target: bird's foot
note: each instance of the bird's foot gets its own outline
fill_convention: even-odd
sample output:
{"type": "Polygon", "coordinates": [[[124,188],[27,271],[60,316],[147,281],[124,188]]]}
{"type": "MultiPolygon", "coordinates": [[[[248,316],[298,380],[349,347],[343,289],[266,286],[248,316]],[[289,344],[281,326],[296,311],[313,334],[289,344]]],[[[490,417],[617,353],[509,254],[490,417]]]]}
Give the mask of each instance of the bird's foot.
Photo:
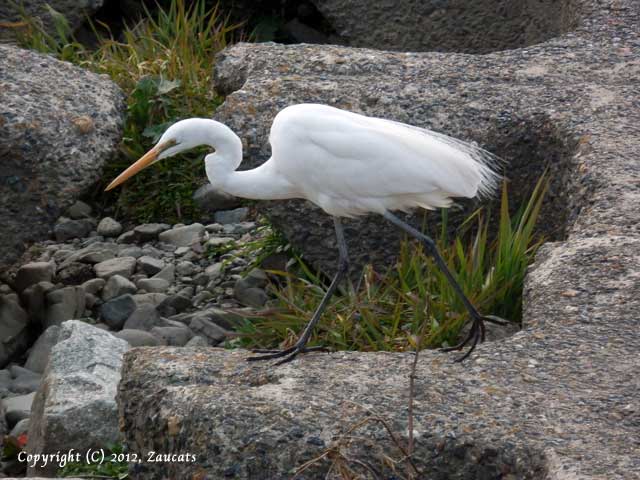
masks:
{"type": "Polygon", "coordinates": [[[303,353],[322,351],[327,352],[328,348],[320,346],[308,347],[301,345],[293,345],[295,346],[282,350],[254,349],[253,348],[252,353],[264,354],[263,355],[253,356],[246,359],[251,362],[281,358],[275,365],[280,365],[289,362],[295,358],[298,354],[303,353]]]}
{"type": "Polygon", "coordinates": [[[482,316],[478,315],[477,317],[474,317],[472,326],[468,334],[461,342],[454,346],[441,349],[442,352],[446,352],[462,350],[467,344],[471,344],[469,350],[460,357],[453,360],[457,363],[464,361],[475,349],[478,343],[482,343],[485,339],[486,329],[484,322],[500,325],[507,325],[509,322],[499,317],[492,315],[482,316]]]}

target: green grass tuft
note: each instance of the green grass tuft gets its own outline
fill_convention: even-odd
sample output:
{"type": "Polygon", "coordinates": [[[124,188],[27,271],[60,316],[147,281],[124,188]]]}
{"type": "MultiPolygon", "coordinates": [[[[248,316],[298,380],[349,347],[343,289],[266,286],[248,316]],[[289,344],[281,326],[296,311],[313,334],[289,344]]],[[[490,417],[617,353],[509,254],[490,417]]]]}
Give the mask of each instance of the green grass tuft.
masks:
{"type": "MultiPolygon", "coordinates": [[[[333,297],[310,341],[310,345],[321,345],[337,350],[386,351],[405,351],[417,348],[448,346],[455,343],[468,317],[466,310],[445,277],[417,242],[403,241],[397,265],[383,275],[370,268],[365,269],[359,287],[333,297]],[[426,334],[420,334],[426,324],[426,334]]],[[[487,215],[481,208],[468,217],[454,240],[447,239],[446,211],[443,211],[442,232],[437,239],[438,248],[466,294],[481,313],[497,315],[518,323],[522,315],[522,290],[525,273],[543,239],[533,232],[547,186],[547,179],[539,180],[528,202],[514,216],[510,217],[506,183],[503,187],[499,225],[495,240],[489,240],[487,215]]],[[[269,348],[294,342],[319,303],[325,291],[322,280],[300,260],[296,272],[275,272],[282,281],[283,286],[273,285],[271,290],[276,299],[272,309],[247,320],[242,329],[243,335],[235,343],[248,348],[269,348]]]]}

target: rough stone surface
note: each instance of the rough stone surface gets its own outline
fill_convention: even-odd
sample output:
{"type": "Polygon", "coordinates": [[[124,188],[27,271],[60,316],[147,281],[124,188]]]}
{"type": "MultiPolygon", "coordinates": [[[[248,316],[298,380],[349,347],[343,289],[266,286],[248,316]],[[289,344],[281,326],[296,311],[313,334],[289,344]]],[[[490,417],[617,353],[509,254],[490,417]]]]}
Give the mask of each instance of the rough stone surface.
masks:
{"type": "MultiPolygon", "coordinates": [[[[0,5],[0,23],[6,23],[19,22],[21,19],[21,8],[24,8],[24,12],[31,17],[37,17],[42,23],[49,34],[56,34],[55,22],[51,11],[47,8],[47,4],[67,19],[72,30],[76,29],[85,21],[87,16],[90,16],[98,10],[104,4],[103,0],[50,0],[47,2],[42,2],[38,0],[24,0],[20,2],[2,2],[0,5]]],[[[21,27],[18,26],[14,28],[0,28],[0,39],[10,39],[14,37],[16,30],[21,27]]]]}
{"type": "Polygon", "coordinates": [[[43,373],[49,360],[51,350],[56,343],[57,343],[60,330],[59,326],[55,325],[46,329],[40,336],[29,352],[29,355],[25,364],[25,368],[38,373],[43,373]]]}
{"type": "Polygon", "coordinates": [[[197,206],[204,211],[209,212],[214,212],[220,210],[226,210],[235,208],[240,206],[241,202],[239,198],[233,196],[225,193],[216,191],[213,186],[209,184],[205,184],[196,190],[193,195],[193,199],[197,206]]]}
{"type": "Polygon", "coordinates": [[[54,234],[57,241],[62,242],[76,238],[81,238],[87,236],[90,231],[91,231],[92,225],[88,220],[79,220],[67,219],[54,225],[54,234]]]}
{"type": "Polygon", "coordinates": [[[189,328],[182,326],[183,327],[173,326],[166,326],[162,327],[156,327],[152,328],[150,333],[161,339],[163,344],[174,346],[184,346],[193,336],[193,334],[189,328]]]}
{"type": "MultiPolygon", "coordinates": [[[[222,52],[214,73],[217,90],[228,94],[225,102],[216,112],[216,118],[232,128],[246,144],[243,168],[254,167],[271,156],[267,141],[269,128],[276,113],[287,105],[303,102],[318,102],[425,127],[478,143],[504,158],[514,204],[527,197],[540,173],[548,166],[553,179],[542,215],[547,236],[555,241],[567,237],[576,221],[586,195],[603,201],[612,196],[629,200],[637,196],[633,186],[622,180],[611,183],[613,173],[634,170],[630,166],[637,111],[630,100],[638,86],[638,66],[633,53],[637,45],[638,3],[628,0],[618,3],[583,0],[579,2],[579,26],[570,33],[524,49],[507,50],[480,56],[434,53],[398,53],[330,46],[255,44],[238,44],[222,52]],[[605,176],[601,175],[594,161],[603,157],[620,159],[610,163],[605,176]],[[610,137],[624,131],[625,141],[618,145],[610,137]],[[624,111],[623,126],[613,111],[624,111]]],[[[328,272],[334,271],[338,256],[330,217],[308,203],[298,200],[259,203],[271,220],[308,259],[328,272]]],[[[353,268],[369,262],[384,270],[397,255],[400,233],[376,216],[344,221],[353,268]]],[[[423,225],[423,212],[417,212],[407,219],[416,226],[423,225]]],[[[607,224],[608,220],[599,215],[589,234],[596,233],[597,224],[607,224]]],[[[636,232],[637,221],[623,227],[636,232]]],[[[427,216],[431,223],[439,214],[427,216]]]]}
{"type": "Polygon", "coordinates": [[[163,293],[169,288],[170,284],[169,282],[161,278],[152,278],[148,279],[141,279],[136,283],[137,287],[151,293],[163,293]]]}
{"type": "Polygon", "coordinates": [[[0,265],[9,265],[15,261],[28,243],[47,238],[54,221],[86,190],[97,180],[106,161],[116,153],[121,139],[122,115],[124,111],[123,96],[117,86],[105,78],[48,56],[6,45],[0,45],[0,103],[3,107],[0,117],[0,150],[2,157],[0,180],[0,221],[3,226],[4,247],[0,253],[0,265]]]}
{"type": "MultiPolygon", "coordinates": [[[[80,321],[70,321],[62,324],[58,343],[54,346],[41,386],[36,395],[30,420],[28,453],[51,453],[73,448],[82,452],[90,448],[98,448],[117,442],[119,438],[117,412],[115,397],[124,352],[129,348],[127,342],[80,321]]],[[[28,475],[41,474],[52,476],[58,467],[49,465],[43,468],[28,468],[28,475]]]]}
{"type": "Polygon", "coordinates": [[[137,261],[139,269],[146,274],[150,275],[154,275],[158,273],[165,267],[165,261],[149,256],[145,255],[140,257],[137,261]]]}
{"type": "Polygon", "coordinates": [[[481,0],[470,2],[463,0],[429,0],[425,1],[405,0],[390,2],[370,2],[363,0],[345,2],[338,0],[311,0],[335,33],[330,39],[330,43],[387,50],[422,51],[440,51],[474,53],[482,53],[528,46],[537,43],[566,32],[577,23],[577,1],[554,2],[550,1],[523,0],[512,3],[505,3],[498,0],[481,0]]]}
{"type": "MultiPolygon", "coordinates": [[[[231,94],[216,115],[243,136],[254,165],[268,156],[265,146],[267,127],[276,111],[292,102],[317,101],[432,128],[482,143],[511,162],[507,172],[517,191],[517,182],[537,178],[522,162],[550,167],[554,181],[545,210],[553,241],[542,247],[526,279],[523,330],[505,340],[482,344],[464,364],[452,363],[454,355],[422,351],[416,370],[413,409],[414,463],[434,480],[478,478],[602,480],[640,479],[638,404],[640,289],[640,235],[638,157],[640,111],[635,103],[640,67],[637,59],[640,4],[629,1],[579,1],[580,25],[572,32],[540,45],[481,56],[376,52],[335,47],[239,45],[225,52],[216,70],[217,84],[231,94]]],[[[304,472],[304,479],[325,478],[339,452],[350,467],[360,471],[363,462],[378,470],[382,479],[394,475],[386,458],[403,458],[383,425],[372,419],[371,411],[385,420],[401,443],[407,443],[410,354],[340,352],[307,354],[283,366],[247,363],[248,352],[160,347],[128,353],[118,396],[124,431],[131,451],[191,452],[199,456],[197,464],[141,467],[137,478],[201,475],[214,478],[283,479],[310,460],[328,454],[304,472]]],[[[279,219],[295,244],[318,245],[318,258],[334,248],[329,221],[298,202],[268,205],[272,219],[279,219]]],[[[347,233],[358,257],[392,243],[393,236],[372,231],[366,220],[349,223],[347,233]]]]}

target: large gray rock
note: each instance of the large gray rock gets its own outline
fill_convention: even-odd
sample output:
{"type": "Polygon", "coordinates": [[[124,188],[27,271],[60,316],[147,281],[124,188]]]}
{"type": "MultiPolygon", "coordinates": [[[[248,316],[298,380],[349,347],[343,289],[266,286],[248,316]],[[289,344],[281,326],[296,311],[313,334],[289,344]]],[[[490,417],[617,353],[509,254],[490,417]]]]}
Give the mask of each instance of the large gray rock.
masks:
{"type": "Polygon", "coordinates": [[[338,0],[311,0],[334,33],[330,43],[385,50],[438,51],[481,53],[530,46],[566,32],[577,23],[577,2],[548,2],[542,5],[538,0],[523,0],[512,3],[505,3],[498,0],[479,0],[471,2],[464,0],[404,0],[389,2],[371,2],[360,0],[346,2],[338,0]]]}
{"type": "Polygon", "coordinates": [[[106,301],[122,295],[135,293],[137,289],[135,284],[126,278],[120,275],[113,275],[108,280],[102,291],[102,299],[106,301]]]}
{"type": "Polygon", "coordinates": [[[111,299],[102,305],[100,311],[100,316],[101,320],[114,330],[118,330],[122,328],[126,320],[136,309],[137,305],[132,295],[128,294],[127,294],[111,299]]]}
{"type": "Polygon", "coordinates": [[[99,8],[103,6],[104,0],[48,0],[46,3],[38,0],[23,0],[19,2],[2,2],[0,5],[0,22],[4,24],[14,24],[14,27],[8,27],[0,28],[0,39],[10,39],[15,37],[17,31],[25,27],[20,27],[21,13],[24,11],[30,17],[35,17],[40,20],[48,33],[55,35],[56,31],[55,14],[61,14],[68,22],[73,32],[85,21],[87,16],[92,16],[99,8]],[[48,5],[54,10],[53,12],[46,6],[48,5]]]}
{"type": "Polygon", "coordinates": [[[29,320],[26,312],[22,309],[18,303],[5,296],[0,296],[0,368],[4,367],[13,357],[25,351],[28,347],[31,340],[31,336],[28,328],[29,324],[29,320]]]}
{"type": "MultiPolygon", "coordinates": [[[[124,352],[129,348],[128,343],[106,332],[79,321],[69,321],[62,324],[58,342],[53,348],[48,366],[45,372],[42,384],[35,397],[30,420],[28,453],[50,453],[72,449],[83,452],[91,448],[99,448],[119,441],[117,410],[115,396],[124,352]]],[[[52,476],[56,471],[56,464],[29,468],[28,475],[33,476],[37,474],[52,476]]]]}
{"type": "Polygon", "coordinates": [[[0,266],[13,264],[28,243],[47,238],[55,220],[85,191],[98,180],[106,161],[117,152],[121,137],[122,116],[124,111],[123,96],[118,87],[104,77],[48,56],[6,45],[0,45],[0,103],[3,107],[0,116],[0,151],[2,155],[2,169],[0,173],[0,222],[3,226],[3,247],[0,253],[0,266]]]}

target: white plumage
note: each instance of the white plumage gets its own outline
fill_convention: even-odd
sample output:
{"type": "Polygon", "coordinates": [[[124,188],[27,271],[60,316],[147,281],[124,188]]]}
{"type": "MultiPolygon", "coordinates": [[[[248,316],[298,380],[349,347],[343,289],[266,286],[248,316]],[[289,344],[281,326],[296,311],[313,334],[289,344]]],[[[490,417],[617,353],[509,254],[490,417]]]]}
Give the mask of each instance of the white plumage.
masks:
{"type": "Polygon", "coordinates": [[[299,353],[317,349],[305,346],[336,286],[346,274],[348,262],[346,244],[339,217],[351,217],[373,212],[383,215],[386,219],[421,241],[442,269],[467,308],[473,324],[465,340],[452,349],[460,349],[471,341],[471,348],[460,360],[466,358],[480,341],[484,339],[485,321],[504,323],[502,319],[490,316],[481,316],[464,294],[431,239],[392,214],[393,210],[407,210],[417,207],[429,209],[450,206],[454,198],[483,196],[492,192],[499,178],[493,169],[495,157],[477,146],[428,130],[384,119],[369,117],[319,104],[301,104],[284,108],[274,119],[270,135],[272,154],[270,159],[257,168],[245,171],[236,171],[242,160],[242,142],[228,127],[214,120],[194,118],[180,121],[168,128],[155,147],[116,178],[106,189],[113,188],[141,170],[161,159],[203,144],[214,148],[216,152],[205,156],[205,169],[210,182],[216,189],[239,197],[263,200],[272,199],[304,198],[314,203],[333,216],[340,255],[338,271],[323,300],[294,346],[283,351],[266,351],[266,355],[249,358],[255,360],[282,358],[281,363],[291,360],[299,353]]]}

